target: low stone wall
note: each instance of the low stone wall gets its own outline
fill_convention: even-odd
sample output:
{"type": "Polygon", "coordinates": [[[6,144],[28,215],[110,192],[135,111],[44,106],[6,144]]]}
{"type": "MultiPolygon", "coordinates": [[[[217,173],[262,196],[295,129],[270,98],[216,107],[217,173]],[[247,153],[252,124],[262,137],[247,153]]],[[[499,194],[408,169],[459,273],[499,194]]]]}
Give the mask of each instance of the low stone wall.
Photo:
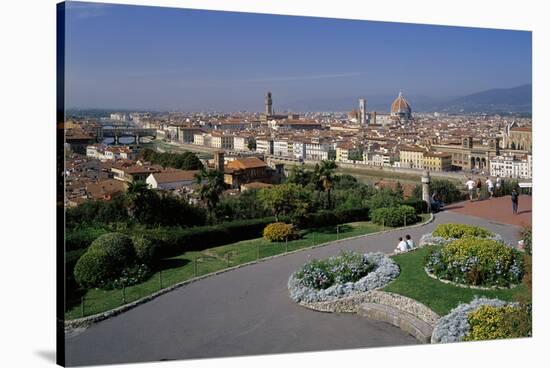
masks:
{"type": "Polygon", "coordinates": [[[361,305],[365,303],[373,303],[391,306],[404,313],[410,314],[431,325],[435,326],[440,317],[438,314],[423,304],[415,300],[398,294],[377,290],[373,290],[362,293],[359,293],[345,297],[339,298],[334,300],[319,302],[299,302],[300,305],[310,309],[322,312],[347,313],[357,313],[361,305]]]}

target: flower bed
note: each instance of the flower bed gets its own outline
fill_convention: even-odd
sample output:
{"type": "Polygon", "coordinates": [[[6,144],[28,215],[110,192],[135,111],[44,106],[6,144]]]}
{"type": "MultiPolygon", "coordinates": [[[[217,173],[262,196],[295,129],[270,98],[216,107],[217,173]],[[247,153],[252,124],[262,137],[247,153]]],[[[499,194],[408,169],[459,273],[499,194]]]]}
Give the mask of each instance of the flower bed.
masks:
{"type": "Polygon", "coordinates": [[[313,260],[307,263],[291,275],[288,282],[288,286],[291,299],[297,302],[304,302],[308,303],[332,300],[343,297],[379,288],[387,284],[399,275],[399,268],[395,262],[382,253],[371,253],[363,254],[343,252],[341,255],[323,260],[313,260]]]}
{"type": "Polygon", "coordinates": [[[490,239],[504,243],[504,240],[501,235],[493,233],[480,227],[462,224],[441,224],[436,227],[432,233],[423,235],[418,243],[420,247],[428,245],[447,245],[458,239],[470,237],[475,237],[479,238],[490,239]]]}
{"type": "Polygon", "coordinates": [[[486,306],[497,307],[497,308],[509,306],[513,307],[517,307],[518,303],[508,303],[499,299],[477,298],[467,304],[461,304],[455,308],[448,314],[441,318],[439,320],[432,334],[432,343],[441,343],[465,341],[471,333],[472,327],[469,321],[471,313],[478,311],[481,307],[486,306]]]}
{"type": "Polygon", "coordinates": [[[520,283],[523,276],[523,257],[520,252],[492,239],[469,238],[462,238],[454,241],[447,245],[435,248],[425,258],[425,271],[440,279],[471,286],[484,287],[508,287],[520,283]]]}
{"type": "Polygon", "coordinates": [[[434,230],[432,234],[434,236],[441,237],[447,239],[452,238],[456,239],[466,237],[473,237],[488,238],[495,235],[487,230],[483,228],[477,226],[462,224],[455,224],[449,223],[447,224],[441,224],[437,226],[434,230]]]}
{"type": "Polygon", "coordinates": [[[468,322],[470,325],[470,331],[468,335],[464,337],[464,341],[473,341],[499,339],[508,338],[527,337],[531,336],[532,325],[531,316],[531,310],[530,306],[526,306],[520,307],[508,305],[509,306],[497,307],[484,305],[468,314],[468,322]]]}

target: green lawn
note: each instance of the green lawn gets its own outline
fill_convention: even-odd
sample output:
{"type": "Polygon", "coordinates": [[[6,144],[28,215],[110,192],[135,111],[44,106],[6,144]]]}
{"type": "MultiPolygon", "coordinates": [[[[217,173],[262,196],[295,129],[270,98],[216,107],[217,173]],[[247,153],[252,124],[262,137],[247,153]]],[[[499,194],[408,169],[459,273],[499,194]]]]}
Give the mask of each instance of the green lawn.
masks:
{"type": "Polygon", "coordinates": [[[518,295],[526,296],[528,292],[527,288],[523,284],[511,289],[497,290],[479,290],[459,287],[444,283],[428,276],[424,270],[424,258],[428,253],[432,247],[426,247],[415,251],[394,256],[393,259],[400,265],[401,273],[398,278],[383,289],[385,291],[392,292],[406,296],[416,300],[424,304],[442,316],[446,314],[460,303],[466,303],[471,301],[475,295],[501,299],[508,301],[515,300],[518,295]]]}
{"type": "Polygon", "coordinates": [[[124,298],[126,303],[133,301],[160,290],[162,277],[162,288],[199,276],[258,259],[267,257],[320,244],[339,239],[381,231],[382,227],[369,222],[357,222],[336,226],[312,229],[302,231],[303,238],[285,243],[272,243],[261,238],[238,242],[208,249],[201,252],[186,252],[179,256],[161,260],[153,275],[146,282],[126,288],[124,296],[122,290],[111,290],[91,289],[86,291],[82,296],[84,300],[84,314],[82,308],[81,299],[77,299],[68,301],[68,309],[65,315],[66,319],[73,319],[98,313],[112,309],[124,304],[124,298]]]}

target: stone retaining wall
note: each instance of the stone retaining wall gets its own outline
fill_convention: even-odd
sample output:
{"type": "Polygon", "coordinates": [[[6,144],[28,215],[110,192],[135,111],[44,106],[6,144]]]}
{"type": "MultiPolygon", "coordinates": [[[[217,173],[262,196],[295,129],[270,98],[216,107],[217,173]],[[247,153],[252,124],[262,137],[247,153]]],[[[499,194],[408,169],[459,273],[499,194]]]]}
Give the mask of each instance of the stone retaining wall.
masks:
{"type": "Polygon", "coordinates": [[[413,299],[400,295],[394,293],[386,292],[379,290],[374,290],[363,293],[360,293],[330,301],[306,303],[301,301],[299,304],[310,309],[323,312],[348,313],[357,313],[361,305],[367,303],[372,303],[390,306],[398,310],[403,313],[409,314],[425,322],[434,327],[440,317],[438,314],[423,304],[413,299]]]}

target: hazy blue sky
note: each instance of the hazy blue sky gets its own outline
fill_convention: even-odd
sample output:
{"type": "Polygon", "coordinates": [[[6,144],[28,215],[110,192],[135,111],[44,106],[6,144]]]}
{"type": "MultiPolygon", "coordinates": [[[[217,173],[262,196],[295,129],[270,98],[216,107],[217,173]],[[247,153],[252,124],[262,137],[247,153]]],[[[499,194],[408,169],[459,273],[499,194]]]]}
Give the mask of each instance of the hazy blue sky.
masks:
{"type": "Polygon", "coordinates": [[[531,32],[451,27],[270,15],[70,2],[67,6],[66,33],[67,107],[136,109],[217,110],[235,111],[243,109],[258,111],[262,109],[264,95],[267,90],[273,91],[275,108],[283,109],[300,101],[330,101],[350,98],[350,108],[354,107],[359,96],[393,95],[402,89],[405,95],[433,97],[456,96],[493,88],[511,87],[532,82],[531,32]]]}

